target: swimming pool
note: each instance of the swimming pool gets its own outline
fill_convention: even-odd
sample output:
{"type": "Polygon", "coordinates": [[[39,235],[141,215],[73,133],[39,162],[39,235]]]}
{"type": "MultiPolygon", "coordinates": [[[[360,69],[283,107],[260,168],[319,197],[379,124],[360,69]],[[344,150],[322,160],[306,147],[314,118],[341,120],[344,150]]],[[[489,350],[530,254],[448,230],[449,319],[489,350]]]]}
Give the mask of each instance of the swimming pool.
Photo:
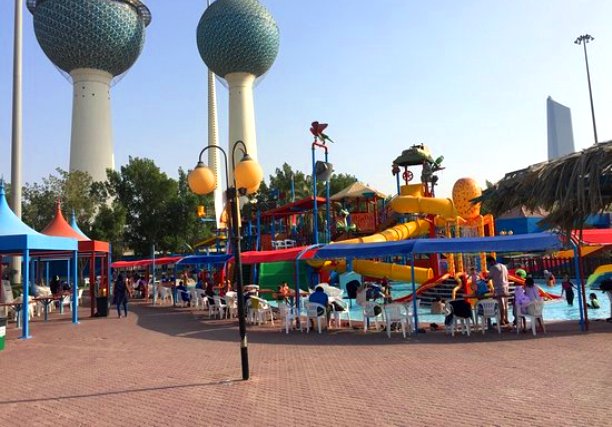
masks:
{"type": "MultiPolygon", "coordinates": [[[[545,321],[573,320],[580,320],[577,291],[573,306],[569,306],[564,299],[545,302],[543,315],[545,321]]],[[[610,308],[610,303],[608,297],[604,292],[598,291],[591,291],[588,287],[586,291],[587,299],[590,292],[594,292],[597,296],[602,308],[595,310],[589,309],[588,314],[590,320],[605,319],[611,317],[610,308]]],[[[419,323],[434,323],[443,324],[444,320],[444,314],[430,314],[430,307],[422,307],[418,309],[419,323]]],[[[411,293],[411,284],[403,283],[392,283],[392,297],[395,299],[407,295],[411,293]]],[[[363,320],[361,307],[354,301],[344,300],[350,305],[350,315],[352,320],[363,320]]],[[[551,294],[560,295],[561,291],[560,284],[550,288],[546,287],[542,280],[538,285],[551,294]]]]}

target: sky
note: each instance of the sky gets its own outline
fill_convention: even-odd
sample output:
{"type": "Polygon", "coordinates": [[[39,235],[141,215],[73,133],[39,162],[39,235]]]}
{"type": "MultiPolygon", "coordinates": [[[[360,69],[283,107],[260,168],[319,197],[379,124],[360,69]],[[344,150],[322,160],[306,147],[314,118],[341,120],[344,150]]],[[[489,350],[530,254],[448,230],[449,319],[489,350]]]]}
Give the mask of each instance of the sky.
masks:
{"type": "MultiPolygon", "coordinates": [[[[311,121],[329,122],[327,133],[334,141],[328,155],[337,173],[347,173],[389,195],[395,192],[395,180],[391,173],[391,162],[412,144],[427,144],[434,157],[445,156],[436,196],[449,197],[455,180],[471,176],[484,188],[486,180],[495,182],[507,173],[547,159],[546,97],[571,107],[576,150],[593,145],[593,133],[583,49],[573,43],[578,35],[588,33],[595,37],[588,50],[599,141],[612,140],[612,30],[609,23],[612,7],[610,0],[517,0],[510,2],[482,0],[441,0],[426,2],[407,0],[261,0],[277,21],[280,31],[280,51],[275,63],[254,90],[259,160],[267,177],[285,162],[307,174],[311,169],[311,121]]],[[[207,144],[207,117],[206,68],[196,49],[196,28],[206,2],[202,0],[145,0],[153,16],[142,54],[128,73],[111,89],[116,166],[127,164],[129,156],[151,158],[168,176],[177,177],[179,168],[194,168],[199,151],[207,144]]],[[[68,169],[71,120],[72,86],[55,68],[41,50],[34,35],[32,17],[24,5],[23,120],[23,183],[39,182],[58,167],[68,169]]],[[[13,0],[0,2],[0,174],[10,181],[11,129],[13,0]]],[[[227,147],[227,90],[217,85],[220,142],[227,147]]]]}

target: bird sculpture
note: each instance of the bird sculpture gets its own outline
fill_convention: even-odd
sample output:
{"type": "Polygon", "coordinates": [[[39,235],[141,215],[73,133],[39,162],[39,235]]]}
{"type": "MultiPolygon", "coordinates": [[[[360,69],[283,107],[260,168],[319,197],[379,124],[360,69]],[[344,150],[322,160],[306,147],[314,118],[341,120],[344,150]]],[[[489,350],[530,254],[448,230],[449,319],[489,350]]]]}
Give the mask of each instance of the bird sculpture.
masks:
{"type": "Polygon", "coordinates": [[[327,128],[328,124],[324,123],[319,123],[318,121],[314,121],[311,125],[310,131],[315,136],[315,141],[320,141],[324,146],[327,141],[334,142],[330,137],[326,135],[323,131],[327,128]]]}

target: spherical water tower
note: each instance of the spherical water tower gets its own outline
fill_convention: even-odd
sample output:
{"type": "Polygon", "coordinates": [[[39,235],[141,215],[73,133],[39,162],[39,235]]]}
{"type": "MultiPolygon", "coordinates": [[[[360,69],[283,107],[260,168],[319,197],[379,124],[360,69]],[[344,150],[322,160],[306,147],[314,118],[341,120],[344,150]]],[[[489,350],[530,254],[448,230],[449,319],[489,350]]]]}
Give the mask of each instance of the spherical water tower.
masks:
{"type": "Polygon", "coordinates": [[[218,76],[226,80],[229,88],[229,141],[230,147],[238,140],[243,140],[250,155],[257,161],[257,152],[253,95],[253,86],[255,79],[270,69],[278,53],[279,47],[279,31],[276,23],[267,9],[256,0],[217,0],[206,9],[197,27],[197,42],[200,55],[208,67],[218,76]]]}
{"type": "Polygon", "coordinates": [[[73,85],[73,104],[70,159],[70,170],[80,170],[88,172],[95,181],[106,181],[106,168],[114,168],[110,96],[110,88],[113,78],[127,71],[135,62],[142,50],[144,44],[145,28],[150,22],[151,16],[147,7],[140,0],[27,0],[27,6],[33,16],[35,34],[42,49],[49,59],[61,70],[70,75],[73,85]]]}

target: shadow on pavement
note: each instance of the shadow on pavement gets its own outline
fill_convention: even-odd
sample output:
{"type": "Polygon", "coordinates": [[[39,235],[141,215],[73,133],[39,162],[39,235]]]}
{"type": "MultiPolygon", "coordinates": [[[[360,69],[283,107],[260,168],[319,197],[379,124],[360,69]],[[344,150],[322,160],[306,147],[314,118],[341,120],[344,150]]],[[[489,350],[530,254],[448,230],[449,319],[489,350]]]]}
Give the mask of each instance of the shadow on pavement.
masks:
{"type": "MultiPolygon", "coordinates": [[[[471,336],[456,334],[454,338],[443,331],[427,331],[403,339],[401,332],[393,332],[391,338],[388,338],[385,331],[363,333],[362,329],[353,325],[353,329],[331,329],[320,334],[312,330],[309,334],[295,330],[288,334],[280,331],[280,326],[247,326],[248,342],[253,343],[278,343],[294,345],[396,345],[401,343],[454,344],[500,342],[553,338],[563,336],[583,336],[576,322],[568,322],[546,323],[547,334],[538,333],[535,338],[530,332],[517,334],[508,330],[499,335],[496,331],[489,331],[484,335],[480,332],[472,332],[471,336]]],[[[213,341],[238,342],[238,323],[236,319],[228,320],[209,319],[207,311],[203,311],[169,306],[154,306],[142,304],[131,304],[131,308],[138,316],[138,327],[172,336],[213,341]]],[[[600,322],[591,322],[590,333],[612,333],[612,323],[600,322]]]]}
{"type": "Polygon", "coordinates": [[[242,382],[241,380],[222,380],[203,383],[184,384],[167,386],[138,388],[122,390],[108,391],[88,394],[84,394],[60,396],[56,396],[41,398],[0,401],[0,405],[24,403],[31,403],[53,401],[60,401],[64,400],[106,396],[130,394],[153,391],[182,389],[222,385],[229,385],[242,382]]]}

